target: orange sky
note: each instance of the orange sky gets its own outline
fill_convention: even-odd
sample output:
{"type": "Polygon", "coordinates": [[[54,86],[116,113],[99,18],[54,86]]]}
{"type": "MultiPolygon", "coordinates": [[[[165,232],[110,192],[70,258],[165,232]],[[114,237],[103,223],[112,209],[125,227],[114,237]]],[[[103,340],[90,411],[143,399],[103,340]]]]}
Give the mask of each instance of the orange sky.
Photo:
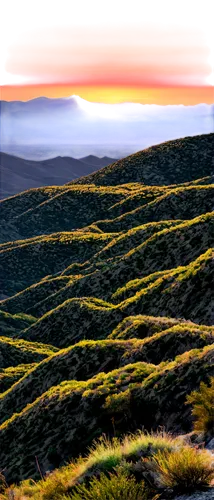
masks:
{"type": "Polygon", "coordinates": [[[2,12],[0,39],[0,99],[5,100],[28,100],[39,96],[60,97],[76,94],[87,100],[101,102],[117,102],[128,101],[159,104],[181,104],[214,103],[214,38],[212,24],[212,0],[192,0],[131,0],[110,0],[105,4],[97,0],[60,0],[60,6],[57,0],[20,0],[16,3],[12,0],[2,0],[5,7],[2,12]]]}

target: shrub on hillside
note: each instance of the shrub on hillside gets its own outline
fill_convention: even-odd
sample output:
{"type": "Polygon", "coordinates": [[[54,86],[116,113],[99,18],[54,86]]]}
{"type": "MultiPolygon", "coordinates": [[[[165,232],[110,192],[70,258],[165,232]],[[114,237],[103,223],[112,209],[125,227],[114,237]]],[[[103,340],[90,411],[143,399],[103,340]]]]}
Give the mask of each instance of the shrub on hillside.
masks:
{"type": "Polygon", "coordinates": [[[188,446],[172,451],[158,451],[153,457],[154,468],[159,475],[163,486],[171,488],[181,493],[188,492],[203,488],[209,485],[214,475],[214,470],[212,466],[212,460],[208,450],[198,450],[189,446],[188,446]]]}
{"type": "Polygon", "coordinates": [[[194,431],[201,431],[213,435],[214,433],[214,377],[212,377],[210,381],[210,387],[203,382],[201,382],[199,391],[193,391],[187,398],[187,403],[193,405],[192,414],[194,418],[194,431]]]}
{"type": "Polygon", "coordinates": [[[122,469],[118,469],[116,473],[112,473],[108,476],[102,473],[99,478],[94,477],[90,480],[88,485],[81,484],[77,486],[75,491],[70,498],[72,500],[140,500],[146,500],[148,497],[143,483],[137,483],[134,476],[128,476],[126,472],[122,469]]]}

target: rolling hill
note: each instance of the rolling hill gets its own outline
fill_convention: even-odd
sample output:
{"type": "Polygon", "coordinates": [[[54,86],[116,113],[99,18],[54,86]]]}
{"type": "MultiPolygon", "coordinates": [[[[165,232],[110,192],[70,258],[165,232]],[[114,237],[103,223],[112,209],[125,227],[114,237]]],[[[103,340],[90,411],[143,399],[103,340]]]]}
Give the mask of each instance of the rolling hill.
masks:
{"type": "Polygon", "coordinates": [[[186,137],[179,140],[171,141],[152,147],[123,159],[85,178],[75,181],[78,183],[87,184],[85,183],[100,185],[115,185],[122,184],[126,182],[142,182],[148,185],[162,185],[177,184],[195,180],[205,176],[213,175],[214,164],[213,147],[213,134],[208,134],[200,137],[186,137]]]}
{"type": "MultiPolygon", "coordinates": [[[[160,426],[171,432],[181,434],[190,432],[192,428],[191,408],[186,403],[186,397],[203,382],[208,383],[214,372],[214,302],[213,293],[214,271],[214,176],[214,134],[170,141],[140,152],[68,184],[31,189],[1,201],[0,272],[0,398],[0,463],[8,483],[30,478],[39,479],[35,460],[36,456],[44,472],[63,465],[80,454],[85,455],[93,440],[103,435],[119,437],[143,427],[149,431],[156,431],[160,426]]],[[[96,160],[87,157],[88,165],[96,160]]]]}

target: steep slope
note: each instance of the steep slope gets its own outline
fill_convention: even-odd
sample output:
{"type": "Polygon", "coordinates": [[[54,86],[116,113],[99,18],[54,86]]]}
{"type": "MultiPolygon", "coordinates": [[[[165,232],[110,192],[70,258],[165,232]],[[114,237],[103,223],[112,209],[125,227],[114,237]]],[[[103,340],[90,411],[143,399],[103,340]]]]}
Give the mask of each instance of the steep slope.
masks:
{"type": "Polygon", "coordinates": [[[14,334],[17,334],[18,331],[24,329],[35,321],[37,319],[33,317],[23,313],[19,313],[14,315],[9,314],[5,311],[1,310],[0,313],[0,335],[3,331],[6,335],[10,336],[14,334]]]}
{"type": "Polygon", "coordinates": [[[133,284],[133,291],[128,283],[128,294],[132,292],[133,296],[120,302],[120,295],[126,294],[126,288],[118,291],[119,298],[118,305],[90,297],[75,298],[69,299],[47,313],[31,326],[19,333],[20,337],[28,340],[49,343],[59,347],[68,346],[85,338],[92,339],[102,339],[107,337],[125,317],[135,314],[140,314],[158,316],[172,316],[175,309],[178,317],[209,325],[213,325],[214,312],[212,294],[214,274],[213,253],[211,249],[187,266],[178,268],[149,277],[143,282],[133,284]],[[141,289],[136,290],[137,286],[141,289]]]}
{"type": "MultiPolygon", "coordinates": [[[[141,206],[150,203],[148,202],[154,201],[157,197],[161,197],[161,195],[167,195],[171,191],[175,190],[175,195],[181,193],[182,197],[182,187],[184,194],[188,195],[188,189],[185,194],[185,188],[193,188],[199,186],[213,186],[213,179],[211,176],[203,179],[198,179],[197,181],[193,181],[189,183],[185,183],[178,185],[162,186],[145,186],[140,183],[132,184],[133,188],[130,196],[120,201],[111,208],[110,209],[111,217],[115,217],[120,216],[127,212],[130,212],[138,207],[143,207],[141,206]],[[133,187],[136,186],[136,189],[133,187]]],[[[128,185],[121,185],[124,187],[128,185]]]]}
{"type": "Polygon", "coordinates": [[[6,232],[3,224],[3,230],[1,238],[1,242],[7,242],[10,238],[10,230],[17,231],[18,236],[14,239],[20,239],[53,232],[70,231],[90,224],[100,217],[105,217],[108,209],[117,202],[129,194],[127,189],[118,187],[106,188],[98,188],[95,186],[69,186],[67,187],[63,186],[62,189],[57,189],[46,194],[46,190],[42,190],[42,195],[45,199],[41,202],[40,195],[40,191],[31,192],[25,192],[21,196],[13,197],[0,203],[2,221],[5,222],[6,232]],[[22,206],[22,212],[8,219],[8,209],[10,212],[10,205],[14,205],[14,215],[16,211],[16,202],[18,199],[18,211],[22,206]],[[28,205],[24,211],[25,203],[28,205]],[[31,202],[31,208],[28,207],[31,202]],[[22,204],[24,198],[24,204],[22,204]]]}
{"type": "MultiPolygon", "coordinates": [[[[0,302],[2,312],[8,312],[12,315],[21,310],[27,310],[32,308],[36,304],[47,299],[50,296],[60,291],[71,281],[71,277],[61,276],[53,278],[48,276],[42,280],[42,281],[32,285],[28,288],[20,292],[13,296],[6,298],[0,302]]],[[[16,324],[16,328],[18,329],[19,324],[16,324]]]]}
{"type": "MultiPolygon", "coordinates": [[[[55,386],[66,380],[87,380],[101,372],[107,373],[120,367],[135,363],[142,362],[157,365],[163,361],[171,361],[177,356],[195,348],[201,348],[214,343],[214,330],[209,327],[196,325],[193,323],[187,322],[172,327],[150,336],[142,340],[138,340],[134,339],[125,341],[121,340],[115,340],[113,335],[111,340],[93,341],[83,341],[66,349],[60,351],[34,367],[6,392],[0,396],[0,423],[11,417],[13,413],[20,412],[27,404],[32,402],[53,386],[55,386]]],[[[155,318],[150,318],[150,321],[155,322],[155,318]]],[[[47,356],[48,347],[45,352],[47,356]]]]}
{"type": "Polygon", "coordinates": [[[39,461],[44,464],[46,469],[51,466],[50,458],[51,444],[55,443],[59,463],[63,463],[71,456],[76,456],[85,449],[95,436],[99,436],[101,432],[109,432],[112,417],[115,416],[115,425],[118,426],[118,420],[122,432],[144,425],[148,428],[156,428],[161,424],[163,416],[168,428],[189,430],[190,425],[189,421],[190,411],[184,407],[186,395],[202,380],[207,381],[209,376],[213,371],[213,347],[201,349],[180,356],[173,362],[157,366],[141,363],[131,364],[107,374],[100,374],[85,382],[67,381],[49,390],[30,404],[19,414],[14,414],[12,418],[4,422],[0,428],[1,436],[1,444],[0,459],[7,469],[8,480],[35,475],[34,456],[38,455],[39,461]],[[115,412],[114,396],[118,395],[119,410],[115,412]],[[42,443],[38,451],[38,442],[42,443]]]}
{"type": "Polygon", "coordinates": [[[33,343],[22,341],[24,340],[13,339],[6,337],[0,337],[0,368],[7,368],[12,366],[14,367],[20,364],[29,364],[32,362],[38,362],[54,353],[58,350],[52,346],[47,346],[43,344],[33,343]]]}
{"type": "MultiPolygon", "coordinates": [[[[127,283],[127,275],[129,280],[148,276],[148,280],[150,280],[149,275],[162,271],[174,269],[178,266],[190,264],[190,262],[198,257],[209,248],[213,246],[213,229],[214,213],[212,213],[175,226],[156,233],[147,240],[130,251],[120,258],[102,262],[94,267],[81,274],[75,278],[76,272],[75,267],[73,270],[75,279],[52,297],[39,305],[40,311],[45,312],[51,308],[50,303],[55,307],[64,301],[71,298],[88,296],[93,297],[102,298],[109,301],[118,288],[118,287],[127,283]]],[[[38,312],[37,307],[27,310],[32,314],[37,316],[38,312]]],[[[71,267],[69,271],[71,276],[71,267]]]]}
{"type": "MultiPolygon", "coordinates": [[[[105,234],[109,234],[110,241],[106,243],[104,247],[89,259],[79,266],[79,270],[84,274],[86,274],[93,269],[99,268],[99,266],[107,265],[124,256],[130,251],[138,246],[155,234],[165,229],[181,224],[182,220],[172,220],[168,221],[164,221],[147,223],[133,228],[127,231],[116,233],[103,233],[105,234]],[[110,239],[111,235],[113,239],[110,239]]],[[[62,275],[73,275],[75,267],[71,265],[62,272],[62,275]]]]}
{"type": "Polygon", "coordinates": [[[0,280],[1,291],[7,295],[13,294],[25,288],[48,275],[57,273],[63,270],[65,266],[77,261],[83,262],[86,254],[88,258],[95,253],[111,239],[111,235],[88,233],[66,233],[62,232],[38,238],[13,242],[10,244],[0,245],[0,276],[3,276],[0,280]],[[6,268],[7,273],[3,272],[6,268]]]}
{"type": "Polygon", "coordinates": [[[123,231],[134,226],[150,222],[156,222],[164,220],[189,219],[193,218],[201,214],[212,211],[214,207],[213,203],[214,197],[214,186],[207,186],[191,186],[169,190],[168,189],[164,195],[158,197],[153,201],[143,206],[141,206],[117,217],[112,220],[97,222],[98,227],[105,232],[123,231]]]}
{"type": "MultiPolygon", "coordinates": [[[[74,228],[80,228],[100,219],[105,219],[109,209],[111,219],[137,209],[144,205],[157,196],[164,195],[164,188],[153,188],[149,194],[148,187],[143,188],[142,183],[150,185],[165,186],[167,195],[167,187],[173,184],[172,189],[182,183],[193,183],[191,187],[198,186],[193,182],[201,179],[202,185],[206,176],[213,182],[214,166],[214,133],[200,136],[190,137],[167,142],[139,152],[102,169],[94,175],[98,177],[85,177],[66,186],[41,188],[28,191],[16,196],[2,201],[1,206],[2,218],[4,222],[2,230],[2,241],[41,234],[59,231],[70,231],[74,228]],[[111,184],[113,189],[96,189],[94,184],[101,185],[111,184]],[[125,201],[130,193],[129,185],[135,188],[136,195],[125,201]],[[76,216],[76,208],[82,206],[83,210],[76,216]],[[153,181],[149,182],[148,176],[154,176],[153,181]],[[115,198],[108,196],[110,192],[115,194],[115,198]],[[94,201],[98,210],[92,209],[94,201]],[[90,208],[89,213],[86,208],[86,203],[90,208]],[[55,226],[53,222],[53,213],[55,217],[55,226]],[[99,182],[99,175],[104,180],[99,182]],[[113,175],[114,181],[110,182],[113,175]],[[181,165],[181,173],[178,166],[181,165]],[[77,183],[82,186],[77,187],[77,183]],[[136,182],[138,193],[136,192],[136,182]]],[[[189,197],[189,204],[178,190],[177,195],[181,197],[183,215],[179,217],[179,204],[175,208],[176,200],[172,199],[171,203],[160,200],[162,206],[156,208],[158,217],[162,210],[163,215],[167,213],[167,218],[185,218],[189,207],[194,211],[193,189],[192,193],[183,193],[189,197]]],[[[201,208],[200,214],[205,210],[212,210],[213,206],[207,209],[206,205],[212,202],[207,200],[201,208]]],[[[138,221],[132,220],[132,226],[143,222],[142,218],[138,221]]],[[[195,204],[200,204],[198,199],[195,204]]],[[[182,188],[188,188],[187,184],[182,188]]]]}
{"type": "Polygon", "coordinates": [[[105,188],[98,188],[92,185],[77,187],[73,186],[66,190],[65,187],[42,190],[34,190],[26,192],[21,195],[0,202],[0,206],[2,217],[2,225],[0,239],[2,243],[15,239],[29,238],[33,235],[49,234],[53,232],[64,231],[69,232],[75,229],[82,229],[86,226],[89,226],[86,230],[90,233],[90,224],[96,223],[96,231],[111,233],[115,232],[124,231],[149,222],[157,222],[165,220],[190,219],[199,215],[213,210],[214,185],[196,185],[165,188],[151,187],[150,192],[139,184],[137,190],[133,188],[132,195],[126,186],[105,188]],[[17,203],[17,215],[15,209],[17,203]]]}
{"type": "Polygon", "coordinates": [[[214,147],[214,134],[191,137],[187,137],[173,141],[169,141],[156,146],[153,146],[143,151],[130,156],[111,165],[85,178],[75,181],[82,184],[93,183],[97,185],[116,185],[128,182],[142,182],[147,185],[162,185],[177,184],[190,181],[202,177],[212,175],[214,170],[214,157],[213,153],[214,147]]]}
{"type": "Polygon", "coordinates": [[[2,271],[1,287],[9,296],[11,293],[11,286],[14,292],[33,281],[32,276],[40,277],[44,278],[42,282],[34,285],[21,295],[7,302],[2,303],[2,308],[10,312],[16,312],[12,304],[16,303],[18,298],[18,310],[23,310],[20,301],[24,300],[26,312],[31,306],[32,299],[36,303],[38,297],[42,300],[64,286],[68,285],[75,279],[82,274],[86,274],[94,268],[101,266],[107,267],[103,262],[110,257],[118,257],[126,253],[140,243],[147,239],[155,233],[165,228],[178,224],[182,221],[165,221],[158,223],[153,223],[140,226],[118,236],[117,234],[89,233],[87,231],[72,233],[61,233],[49,236],[48,238],[44,236],[21,241],[6,243],[0,245],[0,264],[2,271]],[[62,273],[61,277],[53,278],[51,275],[44,279],[45,274],[49,275],[52,270],[60,270],[60,263],[66,264],[65,256],[72,263],[72,248],[75,249],[75,241],[77,244],[77,248],[78,252],[77,259],[79,263],[82,255],[86,261],[82,264],[76,263],[68,266],[62,273]],[[47,254],[54,255],[54,261],[42,260],[47,254]],[[31,267],[32,275],[26,275],[25,270],[26,265],[31,267]],[[93,251],[97,250],[100,245],[104,249],[95,253],[92,259],[89,258],[93,251]],[[4,268],[8,266],[8,272],[4,274],[4,268]],[[35,260],[31,261],[32,252],[35,260]],[[73,274],[78,274],[76,278],[72,277],[73,274]],[[81,239],[82,242],[81,247],[79,245],[81,239]],[[20,255],[20,259],[16,258],[20,255]]]}
{"type": "MultiPolygon", "coordinates": [[[[25,311],[35,316],[43,314],[59,305],[66,300],[77,297],[94,297],[103,298],[112,301],[111,297],[119,288],[127,283],[127,273],[130,280],[148,276],[148,283],[156,278],[155,273],[176,268],[177,266],[186,265],[214,245],[213,212],[194,219],[177,224],[166,225],[165,229],[159,231],[164,225],[157,225],[157,231],[152,236],[154,226],[144,227],[145,236],[151,236],[142,243],[120,257],[120,255],[113,258],[101,260],[95,255],[95,262],[87,263],[86,267],[74,264],[64,271],[61,277],[63,286],[55,287],[56,280],[45,281],[24,291],[23,294],[2,302],[2,308],[12,313],[20,311],[21,304],[25,303],[25,311]],[[150,278],[150,274],[155,276],[150,278]]],[[[129,236],[133,234],[128,232],[128,244],[130,244],[129,236]]]]}
{"type": "Polygon", "coordinates": [[[197,325],[190,321],[185,321],[173,318],[160,316],[152,316],[137,315],[133,316],[129,316],[122,321],[112,332],[108,337],[110,339],[120,340],[137,339],[143,339],[147,337],[149,338],[153,336],[162,332],[183,332],[188,330],[189,334],[192,330],[195,331],[205,331],[213,334],[213,327],[211,326],[199,325],[198,323],[197,325]]]}
{"type": "Polygon", "coordinates": [[[33,368],[34,364],[35,363],[30,363],[32,364],[21,364],[14,367],[12,366],[7,368],[1,369],[0,374],[0,393],[4,393],[6,391],[12,386],[27,373],[33,368]]]}
{"type": "MultiPolygon", "coordinates": [[[[162,426],[171,432],[182,433],[189,432],[192,427],[191,408],[185,404],[187,395],[214,374],[214,304],[213,293],[214,271],[214,227],[213,148],[214,134],[167,142],[131,156],[75,183],[29,190],[0,202],[1,217],[0,275],[0,462],[9,483],[25,478],[38,479],[35,456],[44,472],[64,464],[81,453],[84,457],[94,439],[104,433],[108,436],[120,436],[143,427],[147,430],[155,430],[162,426]]],[[[93,164],[94,157],[86,159],[93,164]]]]}
{"type": "Polygon", "coordinates": [[[0,201],[1,213],[2,220],[7,221],[24,213],[31,209],[32,209],[46,201],[66,191],[66,186],[51,186],[28,190],[8,198],[0,201]]]}

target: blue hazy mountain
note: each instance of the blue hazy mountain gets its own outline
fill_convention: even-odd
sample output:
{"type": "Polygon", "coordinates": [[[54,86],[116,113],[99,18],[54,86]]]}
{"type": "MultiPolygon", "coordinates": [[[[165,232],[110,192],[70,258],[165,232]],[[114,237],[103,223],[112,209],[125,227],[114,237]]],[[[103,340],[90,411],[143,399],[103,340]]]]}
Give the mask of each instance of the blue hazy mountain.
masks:
{"type": "Polygon", "coordinates": [[[188,117],[195,116],[214,115],[214,104],[199,104],[196,106],[184,106],[180,105],[170,106],[147,105],[134,103],[130,102],[125,102],[123,103],[111,105],[114,110],[120,115],[125,116],[146,116],[149,118],[156,118],[160,116],[184,116],[188,117]]]}
{"type": "Polygon", "coordinates": [[[0,101],[0,150],[2,144],[13,142],[20,144],[93,144],[97,145],[102,144],[121,145],[139,145],[139,150],[142,144],[152,145],[168,140],[191,135],[204,134],[214,131],[213,114],[187,117],[179,116],[161,116],[152,118],[144,116],[123,116],[105,117],[98,115],[93,116],[82,108],[77,98],[73,97],[68,98],[52,99],[42,97],[27,102],[15,101],[10,102],[0,101]]]}
{"type": "Polygon", "coordinates": [[[115,159],[106,157],[100,158],[91,155],[80,159],[76,159],[71,157],[63,157],[59,156],[48,160],[38,161],[27,160],[4,153],[0,153],[0,199],[8,197],[30,188],[34,188],[51,185],[62,185],[70,181],[89,174],[114,162],[115,159]]]}

